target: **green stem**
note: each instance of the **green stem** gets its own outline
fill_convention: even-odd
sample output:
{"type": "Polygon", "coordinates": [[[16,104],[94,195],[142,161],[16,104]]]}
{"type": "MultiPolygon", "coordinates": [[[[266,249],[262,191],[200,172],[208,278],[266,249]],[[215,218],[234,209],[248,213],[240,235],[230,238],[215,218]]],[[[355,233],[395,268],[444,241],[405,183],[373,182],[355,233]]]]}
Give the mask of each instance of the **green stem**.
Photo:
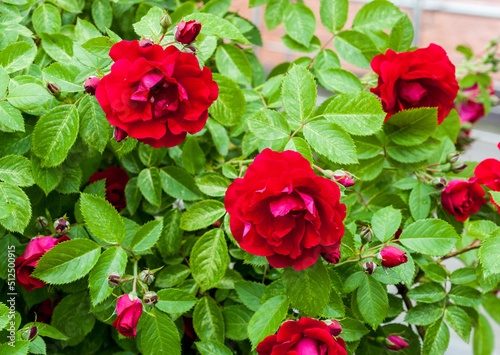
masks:
{"type": "Polygon", "coordinates": [[[134,274],[133,283],[132,294],[133,292],[136,296],[137,295],[136,288],[137,281],[138,277],[138,262],[136,259],[134,262],[134,274]]]}

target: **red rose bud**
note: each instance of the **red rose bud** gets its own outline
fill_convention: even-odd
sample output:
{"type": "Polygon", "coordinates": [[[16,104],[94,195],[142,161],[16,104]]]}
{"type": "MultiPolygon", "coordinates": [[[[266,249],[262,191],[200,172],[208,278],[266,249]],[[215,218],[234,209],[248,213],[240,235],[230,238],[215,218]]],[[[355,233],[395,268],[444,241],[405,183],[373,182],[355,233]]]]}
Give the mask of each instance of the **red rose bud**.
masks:
{"type": "Polygon", "coordinates": [[[467,168],[467,164],[457,163],[455,163],[451,165],[451,171],[455,173],[458,173],[462,171],[467,168]]]}
{"type": "Polygon", "coordinates": [[[384,267],[390,268],[395,267],[402,264],[407,262],[408,260],[405,252],[393,246],[388,246],[383,248],[380,253],[378,257],[384,267]]]}
{"type": "Polygon", "coordinates": [[[90,77],[86,79],[84,83],[84,88],[86,92],[90,95],[95,95],[96,90],[100,81],[100,79],[96,77],[90,77]]]}
{"type": "Polygon", "coordinates": [[[458,161],[459,157],[460,157],[460,153],[456,152],[451,152],[447,154],[447,162],[451,163],[452,164],[458,161]]]}
{"type": "Polygon", "coordinates": [[[474,174],[479,184],[483,184],[494,191],[500,191],[500,162],[496,159],[486,159],[479,164],[475,169],[474,174]]]}
{"type": "Polygon", "coordinates": [[[336,337],[337,336],[342,332],[342,328],[340,324],[335,320],[331,320],[331,322],[328,326],[331,335],[336,337]]]}
{"type": "Polygon", "coordinates": [[[58,218],[54,223],[55,232],[56,234],[60,234],[62,235],[67,233],[70,227],[69,223],[66,219],[62,218],[58,218]]]}
{"type": "Polygon", "coordinates": [[[385,342],[387,349],[392,350],[398,351],[408,347],[409,345],[404,339],[396,335],[391,335],[385,339],[385,342]]]}
{"type": "Polygon", "coordinates": [[[431,184],[434,188],[439,190],[444,188],[446,186],[447,182],[447,181],[445,178],[441,177],[435,177],[431,182],[431,184]]]}
{"type": "Polygon", "coordinates": [[[347,172],[342,170],[338,170],[333,173],[333,176],[334,180],[345,187],[349,187],[354,185],[355,183],[351,176],[352,175],[347,172]]]}
{"type": "Polygon", "coordinates": [[[151,291],[149,291],[145,293],[143,298],[144,304],[151,307],[155,305],[158,301],[158,297],[156,293],[151,291]]]}
{"type": "Polygon", "coordinates": [[[177,25],[177,29],[175,33],[175,40],[183,44],[189,44],[193,42],[201,31],[201,23],[193,20],[186,22],[181,22],[177,25]]]}
{"type": "Polygon", "coordinates": [[[365,274],[371,275],[375,273],[377,269],[378,265],[375,262],[371,261],[367,261],[369,262],[365,262],[362,266],[362,269],[365,274]]]}
{"type": "Polygon", "coordinates": [[[161,25],[163,30],[162,31],[163,34],[167,32],[169,27],[172,25],[172,20],[170,16],[166,13],[165,13],[160,20],[160,25],[161,25]]]}
{"type": "Polygon", "coordinates": [[[121,280],[121,276],[117,273],[112,273],[114,274],[110,274],[107,279],[109,287],[114,288],[118,286],[120,284],[121,280]]]}
{"type": "Polygon", "coordinates": [[[395,232],[394,237],[395,241],[396,239],[397,241],[402,233],[402,229],[398,228],[399,229],[395,232]]]}
{"type": "Polygon", "coordinates": [[[141,40],[139,45],[141,48],[145,48],[153,46],[154,43],[150,40],[148,39],[144,39],[142,40],[141,40]]]}
{"type": "Polygon", "coordinates": [[[366,227],[365,227],[361,230],[360,235],[361,241],[363,245],[371,242],[373,238],[373,232],[370,228],[366,227]]]}
{"type": "Polygon", "coordinates": [[[136,337],[136,330],[139,319],[143,311],[141,300],[134,296],[129,294],[125,294],[118,299],[116,307],[117,318],[112,324],[118,331],[122,335],[126,337],[136,337]]]}
{"type": "Polygon", "coordinates": [[[117,142],[121,142],[123,140],[128,137],[128,135],[125,131],[118,127],[114,127],[114,137],[117,142]]]}
{"type": "Polygon", "coordinates": [[[148,285],[149,285],[153,282],[155,278],[153,273],[149,270],[143,270],[139,275],[139,280],[143,282],[148,285]]]}
{"type": "Polygon", "coordinates": [[[193,340],[196,339],[197,336],[193,326],[193,318],[189,317],[183,316],[184,333],[190,338],[193,340]]]}
{"type": "Polygon", "coordinates": [[[455,217],[457,221],[465,221],[472,214],[477,213],[483,204],[487,203],[487,200],[483,197],[485,193],[483,189],[478,182],[478,178],[472,177],[468,181],[460,180],[451,180],[441,194],[441,203],[443,207],[447,212],[455,217]]]}
{"type": "Polygon", "coordinates": [[[125,188],[129,180],[129,177],[127,173],[123,168],[117,167],[109,167],[103,171],[94,173],[89,179],[90,183],[101,180],[105,179],[105,184],[106,194],[105,199],[110,203],[118,210],[120,210],[126,207],[125,188]]]}
{"type": "Polygon", "coordinates": [[[337,249],[330,253],[321,253],[321,255],[327,263],[335,264],[339,263],[340,259],[340,252],[338,248],[337,249]]]}
{"type": "Polygon", "coordinates": [[[32,326],[32,327],[25,329],[22,330],[21,334],[21,338],[26,341],[32,340],[37,336],[38,332],[38,327],[35,325],[32,326]]]}
{"type": "Polygon", "coordinates": [[[40,231],[44,230],[48,225],[49,222],[48,221],[46,217],[41,216],[36,219],[35,224],[36,229],[40,231]]]}
{"type": "Polygon", "coordinates": [[[52,300],[48,298],[41,302],[37,307],[35,313],[36,315],[35,320],[38,322],[49,324],[51,320],[55,306],[63,299],[59,295],[53,302],[52,300]]]}
{"type": "Polygon", "coordinates": [[[47,83],[47,88],[53,96],[59,99],[61,97],[61,93],[59,88],[53,84],[51,83],[47,83]]]}

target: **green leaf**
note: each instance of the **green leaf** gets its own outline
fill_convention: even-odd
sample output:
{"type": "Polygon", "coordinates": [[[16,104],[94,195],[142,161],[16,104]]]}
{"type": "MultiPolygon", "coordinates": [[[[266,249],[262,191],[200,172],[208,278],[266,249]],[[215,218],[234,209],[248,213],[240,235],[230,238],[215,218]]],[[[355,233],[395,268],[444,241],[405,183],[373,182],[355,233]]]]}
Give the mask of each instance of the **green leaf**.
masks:
{"type": "Polygon", "coordinates": [[[25,187],[33,185],[34,183],[32,172],[31,163],[27,158],[21,156],[15,155],[8,155],[0,158],[0,180],[11,184],[16,186],[25,187]]]}
{"type": "Polygon", "coordinates": [[[161,203],[162,188],[161,183],[161,178],[159,169],[155,167],[152,167],[147,169],[143,169],[140,173],[138,177],[138,185],[141,192],[148,202],[155,206],[160,207],[161,203]]]}
{"type": "Polygon", "coordinates": [[[475,268],[470,267],[468,268],[463,268],[455,270],[451,275],[450,280],[451,284],[466,284],[472,282],[476,280],[476,272],[475,268]]]}
{"type": "Polygon", "coordinates": [[[430,194],[436,190],[428,184],[425,184],[419,181],[417,185],[411,190],[409,201],[409,205],[412,216],[415,220],[425,219],[429,214],[431,207],[431,203],[430,194]]]}
{"type": "Polygon", "coordinates": [[[484,295],[484,300],[481,304],[491,317],[496,323],[500,324],[500,299],[494,294],[492,293],[488,293],[484,295]]]}
{"type": "Polygon", "coordinates": [[[97,263],[90,273],[89,280],[90,295],[94,306],[100,303],[110,296],[113,290],[108,284],[108,280],[107,279],[110,274],[115,273],[123,276],[124,274],[127,263],[127,254],[121,247],[111,247],[102,253],[97,263]]]}
{"type": "MultiPolygon", "coordinates": [[[[223,355],[231,355],[233,354],[231,350],[223,344],[218,342],[212,342],[205,341],[201,342],[195,342],[196,347],[200,353],[202,355],[210,355],[214,354],[223,355]]],[[[218,1],[216,0],[211,0],[211,2],[214,1],[218,1]]]]}
{"type": "Polygon", "coordinates": [[[293,3],[285,8],[283,21],[286,32],[293,40],[305,46],[309,45],[316,29],[316,19],[312,10],[303,3],[293,3]]]}
{"type": "Polygon", "coordinates": [[[134,31],[136,32],[139,37],[150,38],[154,38],[154,37],[158,38],[161,33],[162,29],[160,22],[161,19],[164,14],[163,10],[157,7],[152,7],[145,16],[143,16],[139,22],[133,24],[134,31]]]}
{"type": "Polygon", "coordinates": [[[198,301],[193,313],[193,325],[197,335],[203,341],[210,341],[223,342],[224,340],[225,329],[224,320],[220,309],[211,297],[205,296],[198,301]]]}
{"type": "Polygon", "coordinates": [[[263,293],[265,289],[265,285],[260,283],[249,281],[239,281],[235,283],[235,289],[239,297],[243,304],[251,310],[255,312],[260,308],[261,304],[261,298],[263,293]]]}
{"type": "Polygon", "coordinates": [[[32,137],[33,141],[33,151],[41,160],[43,167],[53,167],[59,165],[65,160],[70,149],[76,140],[79,127],[79,116],[75,105],[62,105],[54,108],[39,119],[34,129],[32,137]]]}
{"type": "Polygon", "coordinates": [[[332,161],[341,164],[353,164],[357,163],[356,150],[355,146],[350,136],[337,125],[323,118],[309,122],[303,129],[303,130],[306,141],[310,144],[312,148],[332,161]]]}
{"type": "Polygon", "coordinates": [[[481,293],[474,288],[467,286],[460,285],[456,286],[453,286],[451,290],[448,294],[448,296],[452,301],[458,305],[469,307],[476,307],[480,305],[482,301],[481,293]]]}
{"type": "Polygon", "coordinates": [[[197,298],[185,291],[177,289],[167,289],[161,290],[157,292],[158,298],[158,303],[154,306],[164,312],[172,314],[182,314],[189,311],[197,302],[197,298]]]}
{"type": "Polygon", "coordinates": [[[242,85],[251,85],[252,76],[252,72],[249,60],[247,58],[244,52],[233,44],[224,44],[219,46],[216,52],[215,58],[218,71],[223,75],[242,85]]]}
{"type": "Polygon", "coordinates": [[[63,175],[63,171],[62,166],[59,166],[51,168],[42,168],[40,159],[36,156],[32,155],[31,159],[33,176],[36,183],[45,193],[47,195],[58,186],[62,179],[63,175]]]}
{"type": "Polygon", "coordinates": [[[388,135],[391,141],[399,145],[406,146],[413,146],[423,143],[434,133],[437,126],[437,108],[419,108],[401,111],[391,116],[386,124],[388,131],[388,135]]]}
{"type": "Polygon", "coordinates": [[[0,182],[0,224],[4,226],[7,230],[22,233],[27,226],[32,216],[30,201],[25,192],[18,187],[7,183],[0,182]]]}
{"type": "Polygon", "coordinates": [[[209,117],[205,126],[209,131],[212,137],[212,140],[216,148],[220,155],[225,156],[228,154],[230,141],[226,129],[221,125],[210,118],[209,117]]]}
{"type": "Polygon", "coordinates": [[[288,71],[282,83],[282,98],[283,106],[286,112],[293,120],[304,123],[309,118],[315,107],[317,99],[317,93],[316,84],[312,75],[306,68],[300,65],[293,65],[288,71]]]}
{"type": "Polygon", "coordinates": [[[371,39],[366,35],[360,32],[352,30],[347,30],[339,33],[334,40],[334,45],[338,53],[344,60],[361,68],[369,69],[372,58],[380,53],[379,51],[371,39]]]}
{"type": "Polygon", "coordinates": [[[241,90],[235,82],[224,76],[217,74],[213,74],[213,79],[218,84],[219,90],[219,95],[217,100],[210,106],[209,110],[210,116],[223,126],[233,126],[239,123],[242,119],[246,104],[243,92],[241,90]]]}
{"type": "Polygon", "coordinates": [[[414,32],[413,25],[407,14],[404,14],[396,23],[392,29],[388,41],[387,46],[397,52],[403,52],[408,51],[413,41],[414,36],[414,32]]]}
{"type": "Polygon", "coordinates": [[[69,12],[74,13],[80,13],[82,10],[84,6],[85,2],[82,0],[49,0],[58,7],[59,7],[69,12]]]}
{"type": "Polygon", "coordinates": [[[316,71],[316,75],[321,85],[327,89],[333,92],[343,93],[360,92],[363,88],[360,79],[352,73],[346,70],[338,68],[329,68],[316,71]]]}
{"type": "Polygon", "coordinates": [[[49,4],[44,4],[34,9],[32,16],[32,23],[36,33],[39,35],[43,32],[50,33],[56,33],[60,31],[61,25],[61,17],[59,12],[57,8],[49,4]]]}
{"type": "Polygon", "coordinates": [[[451,307],[447,307],[445,315],[445,320],[451,328],[455,330],[460,337],[467,343],[469,343],[470,335],[472,328],[471,320],[469,316],[465,311],[458,307],[454,306],[449,306],[451,307]]]}
{"type": "Polygon", "coordinates": [[[408,292],[408,296],[412,299],[420,302],[427,303],[433,303],[442,300],[446,295],[445,291],[441,285],[433,282],[427,282],[419,285],[413,288],[408,292]]]}
{"type": "Polygon", "coordinates": [[[489,355],[493,353],[494,347],[494,342],[495,336],[487,318],[480,314],[479,319],[479,325],[475,328],[473,338],[473,351],[474,355],[489,355]]]}
{"type": "Polygon", "coordinates": [[[285,138],[288,138],[290,132],[290,128],[284,116],[280,112],[268,109],[263,109],[258,111],[246,119],[250,130],[255,136],[265,140],[277,140],[285,138]]]}
{"type": "Polygon", "coordinates": [[[224,320],[226,328],[226,338],[233,340],[239,341],[244,340],[248,338],[247,332],[248,324],[252,316],[253,312],[249,311],[245,306],[237,305],[232,306],[228,306],[224,307],[223,312],[224,320]]]}
{"type": "Polygon", "coordinates": [[[356,165],[349,169],[349,171],[359,178],[366,181],[370,181],[375,179],[380,175],[382,171],[384,166],[385,160],[383,155],[378,155],[373,158],[364,160],[360,160],[358,165],[356,165]]]}
{"type": "MultiPolygon", "coordinates": [[[[315,60],[313,64],[312,68],[314,72],[318,76],[320,71],[331,69],[338,69],[341,67],[340,60],[335,52],[330,49],[323,49],[318,52],[315,60]]],[[[317,79],[321,82],[319,78],[317,79]]],[[[322,83],[322,85],[324,84],[326,83],[322,83]]]]}
{"type": "Polygon", "coordinates": [[[103,32],[105,32],[107,28],[111,27],[113,17],[113,13],[112,8],[108,0],[97,0],[92,3],[91,13],[92,11],[92,17],[97,27],[103,32]]]}
{"type": "Polygon", "coordinates": [[[134,215],[137,210],[142,199],[142,194],[139,188],[138,183],[138,177],[133,177],[135,178],[130,179],[125,188],[125,195],[127,206],[127,208],[131,215],[134,215]]]}
{"type": "Polygon", "coordinates": [[[204,167],[206,161],[204,153],[201,149],[196,138],[192,137],[188,137],[185,141],[182,150],[182,160],[184,168],[189,172],[194,175],[199,173],[204,167]]]}
{"type": "Polygon", "coordinates": [[[190,268],[183,264],[177,264],[175,265],[171,265],[165,268],[158,273],[156,281],[155,286],[161,288],[173,287],[186,279],[190,274],[190,268]]]}
{"type": "Polygon", "coordinates": [[[224,196],[231,182],[227,179],[219,174],[213,173],[207,173],[209,174],[204,174],[201,178],[197,178],[197,182],[196,183],[200,190],[204,193],[210,196],[216,197],[220,197],[224,196]]]}
{"type": "Polygon", "coordinates": [[[105,59],[109,59],[109,53],[112,46],[115,43],[107,37],[96,37],[90,39],[81,45],[85,50],[97,57],[105,59]]]}
{"type": "Polygon", "coordinates": [[[394,209],[391,205],[375,212],[372,218],[372,228],[375,235],[381,242],[387,242],[396,232],[399,228],[402,218],[401,211],[394,209]]]}
{"type": "Polygon", "coordinates": [[[198,10],[201,12],[211,13],[222,17],[226,14],[229,9],[231,5],[231,0],[210,0],[203,6],[198,10]]]}
{"type": "Polygon", "coordinates": [[[402,13],[397,6],[386,0],[376,0],[363,6],[357,13],[353,21],[353,27],[358,28],[367,29],[373,31],[379,31],[392,28],[402,15],[402,13]]]}
{"type": "MultiPolygon", "coordinates": [[[[75,80],[79,73],[78,67],[71,65],[65,65],[56,62],[47,67],[43,69],[43,77],[45,81],[55,84],[56,87],[63,92],[79,92],[84,90],[83,85],[75,84],[75,80]]],[[[83,98],[84,101],[87,98],[83,98]]],[[[80,107],[82,104],[80,102],[80,107]]]]}
{"type": "Polygon", "coordinates": [[[86,223],[92,233],[100,239],[108,243],[114,243],[119,244],[125,239],[125,226],[117,210],[107,201],[103,198],[98,196],[82,193],[80,200],[80,207],[86,223]]]}
{"type": "Polygon", "coordinates": [[[288,302],[286,296],[281,295],[272,298],[263,303],[259,309],[255,313],[250,320],[248,326],[248,335],[254,349],[266,337],[275,333],[285,318],[288,310],[288,302]]]}
{"type": "Polygon", "coordinates": [[[0,303],[0,330],[4,329],[9,323],[9,316],[8,318],[9,312],[9,307],[2,303],[0,303]]]}
{"type": "Polygon", "coordinates": [[[427,328],[423,344],[422,355],[443,355],[448,347],[450,334],[447,326],[442,319],[441,319],[427,328]]]}
{"type": "Polygon", "coordinates": [[[311,162],[312,163],[313,162],[313,158],[311,150],[309,146],[305,140],[299,137],[293,137],[292,139],[288,141],[287,145],[285,146],[284,150],[290,150],[298,152],[305,158],[311,162]]]}
{"type": "Polygon", "coordinates": [[[142,226],[140,228],[135,234],[131,242],[131,247],[134,252],[146,251],[154,246],[159,238],[162,232],[163,224],[162,220],[154,220],[148,222],[142,226]]]}
{"type": "Polygon", "coordinates": [[[358,159],[369,159],[377,157],[383,150],[382,144],[378,138],[374,135],[373,136],[361,137],[352,137],[356,146],[357,150],[358,159]]]}
{"type": "Polygon", "coordinates": [[[185,17],[185,21],[195,20],[202,23],[201,33],[206,35],[210,35],[225,39],[238,41],[244,44],[251,44],[246,37],[242,34],[240,30],[230,22],[218,16],[208,13],[195,13],[189,15],[185,17]]]}
{"type": "MultiPolygon", "coordinates": [[[[27,83],[15,87],[10,90],[7,99],[9,103],[13,106],[22,110],[31,110],[36,108],[42,105],[53,97],[41,86],[36,84],[31,83],[27,83]]],[[[69,106],[71,105],[64,105],[56,108],[54,110],[60,107],[69,106]]]]}
{"type": "Polygon", "coordinates": [[[287,295],[290,300],[292,306],[298,309],[302,312],[307,315],[315,316],[320,315],[327,305],[330,297],[331,286],[327,271],[321,260],[320,260],[313,265],[305,269],[298,271],[294,271],[291,267],[285,269],[282,278],[287,290],[287,295]]]}
{"type": "Polygon", "coordinates": [[[421,162],[428,158],[438,149],[441,142],[438,140],[433,138],[429,138],[428,140],[421,144],[413,146],[404,146],[396,145],[391,141],[386,147],[386,151],[388,156],[393,159],[399,162],[404,163],[414,163],[421,162]]]}
{"type": "Polygon", "coordinates": [[[435,256],[441,256],[450,252],[457,241],[460,238],[453,227],[444,221],[437,219],[425,219],[414,222],[404,230],[399,239],[400,242],[405,246],[417,252],[424,254],[435,256]]]}
{"type": "Polygon", "coordinates": [[[442,137],[447,137],[454,143],[456,143],[459,132],[461,128],[461,124],[460,117],[454,108],[450,113],[438,127],[435,134],[439,137],[444,136],[442,137]]]}
{"type": "Polygon", "coordinates": [[[201,199],[202,194],[196,185],[192,176],[182,168],[171,166],[161,168],[160,172],[162,188],[167,194],[175,198],[189,201],[201,199]]]}
{"type": "Polygon", "coordinates": [[[366,136],[374,134],[380,130],[384,121],[385,114],[379,101],[373,94],[364,92],[352,94],[345,94],[337,95],[326,108],[323,114],[327,120],[338,125],[344,129],[347,133],[360,136],[366,136]]]}
{"type": "Polygon", "coordinates": [[[139,339],[141,344],[142,352],[152,355],[164,354],[181,355],[181,348],[179,332],[175,324],[169,316],[157,309],[152,310],[153,316],[146,313],[139,318],[138,331],[139,339]]]}
{"type": "Polygon", "coordinates": [[[441,303],[421,304],[421,303],[410,309],[409,309],[405,317],[405,322],[419,326],[424,326],[429,325],[435,322],[444,315],[444,311],[443,304],[441,303]]]}
{"type": "Polygon", "coordinates": [[[348,0],[320,0],[320,15],[321,21],[324,26],[329,32],[334,33],[342,29],[345,24],[347,20],[348,9],[349,5],[348,0]]]}
{"type": "Polygon", "coordinates": [[[365,274],[364,279],[359,288],[357,294],[357,301],[360,313],[369,325],[375,330],[387,316],[389,307],[386,287],[381,285],[377,280],[365,274]]]}
{"type": "Polygon", "coordinates": [[[180,221],[182,213],[177,209],[172,209],[165,214],[163,222],[163,230],[159,240],[158,241],[157,246],[162,256],[177,254],[180,249],[183,235],[183,231],[180,228],[180,221]]]}
{"type": "Polygon", "coordinates": [[[5,70],[9,74],[20,70],[30,66],[33,62],[37,53],[36,46],[30,44],[26,42],[17,42],[9,45],[3,49],[0,53],[0,64],[5,70]]]}
{"type": "Polygon", "coordinates": [[[191,252],[190,263],[193,277],[200,286],[203,292],[216,286],[224,276],[229,264],[229,256],[226,242],[224,234],[221,229],[213,229],[206,233],[196,241],[191,252]]]}
{"type": "Polygon", "coordinates": [[[219,220],[225,213],[226,211],[223,203],[219,201],[213,200],[203,200],[205,201],[198,202],[193,205],[184,212],[181,218],[180,227],[184,230],[188,231],[192,231],[202,229],[207,227],[219,220]]]}
{"type": "Polygon", "coordinates": [[[42,40],[42,46],[45,52],[53,59],[58,62],[65,64],[71,64],[73,55],[73,40],[69,37],[60,33],[49,33],[43,32],[39,35],[42,40]]]}
{"type": "Polygon", "coordinates": [[[493,274],[500,274],[500,255],[499,251],[500,243],[500,229],[498,229],[483,241],[479,251],[479,256],[482,263],[484,267],[484,272],[485,276],[493,274]]]}
{"type": "Polygon", "coordinates": [[[265,10],[264,19],[268,30],[272,30],[282,23],[284,15],[286,9],[290,4],[289,0],[270,0],[267,5],[265,10]]]}
{"type": "Polygon", "coordinates": [[[3,101],[0,104],[0,130],[4,132],[13,132],[18,131],[25,132],[24,123],[24,119],[20,111],[7,102],[3,101]]]}
{"type": "Polygon", "coordinates": [[[87,239],[76,239],[64,242],[57,245],[42,256],[36,267],[32,276],[51,284],[66,284],[77,280],[87,275],[97,262],[100,254],[100,246],[91,240],[87,239]]]}
{"type": "Polygon", "coordinates": [[[101,153],[103,152],[110,138],[111,128],[104,112],[94,96],[85,96],[80,103],[78,110],[81,118],[80,135],[84,142],[85,142],[90,146],[96,149],[101,153]]]}
{"type": "Polygon", "coordinates": [[[139,158],[144,165],[148,167],[155,166],[161,164],[163,160],[167,154],[167,149],[162,147],[158,149],[144,143],[140,143],[138,151],[139,158]]]}
{"type": "Polygon", "coordinates": [[[93,24],[80,18],[77,18],[76,22],[75,31],[75,40],[78,42],[85,42],[90,39],[92,38],[101,36],[102,34],[93,24]]]}
{"type": "Polygon", "coordinates": [[[346,318],[338,321],[342,327],[342,339],[348,342],[351,342],[359,340],[365,335],[369,333],[369,330],[365,327],[363,323],[356,319],[346,318]]]}

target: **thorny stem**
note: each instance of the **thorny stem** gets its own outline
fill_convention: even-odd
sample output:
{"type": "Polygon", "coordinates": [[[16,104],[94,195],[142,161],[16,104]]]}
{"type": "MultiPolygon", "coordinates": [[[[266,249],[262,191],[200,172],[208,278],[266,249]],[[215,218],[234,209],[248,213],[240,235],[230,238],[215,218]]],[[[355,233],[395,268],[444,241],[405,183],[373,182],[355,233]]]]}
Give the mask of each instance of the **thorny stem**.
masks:
{"type": "Polygon", "coordinates": [[[466,252],[471,250],[480,248],[481,246],[481,244],[479,240],[475,240],[469,245],[461,249],[450,253],[445,255],[438,259],[438,262],[448,259],[466,252]]]}
{"type": "MultiPolygon", "coordinates": [[[[399,295],[400,293],[406,306],[408,311],[413,308],[413,307],[412,303],[407,294],[409,290],[408,290],[407,286],[402,284],[403,283],[400,283],[396,285],[399,295]]],[[[417,329],[420,336],[422,340],[424,339],[425,335],[425,329],[421,326],[417,326],[417,329]]]]}

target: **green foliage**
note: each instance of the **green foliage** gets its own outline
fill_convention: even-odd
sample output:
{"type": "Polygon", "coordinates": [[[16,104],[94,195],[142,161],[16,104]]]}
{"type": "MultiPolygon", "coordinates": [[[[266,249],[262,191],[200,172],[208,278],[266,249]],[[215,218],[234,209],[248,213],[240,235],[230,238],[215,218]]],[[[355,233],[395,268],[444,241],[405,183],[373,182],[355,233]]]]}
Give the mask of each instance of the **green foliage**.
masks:
{"type": "Polygon", "coordinates": [[[174,322],[170,318],[169,316],[159,310],[154,309],[152,315],[144,314],[139,320],[139,338],[143,351],[149,354],[156,354],[167,353],[175,355],[181,354],[180,337],[174,322]]]}
{"type": "Polygon", "coordinates": [[[102,197],[86,194],[81,194],[80,204],[81,210],[86,222],[92,233],[105,242],[114,243],[121,243],[125,237],[125,227],[123,222],[115,208],[102,197]]]}
{"type": "Polygon", "coordinates": [[[264,302],[251,318],[248,325],[248,335],[254,349],[265,337],[275,333],[278,328],[285,317],[288,309],[288,301],[286,296],[276,296],[264,302]]]}

